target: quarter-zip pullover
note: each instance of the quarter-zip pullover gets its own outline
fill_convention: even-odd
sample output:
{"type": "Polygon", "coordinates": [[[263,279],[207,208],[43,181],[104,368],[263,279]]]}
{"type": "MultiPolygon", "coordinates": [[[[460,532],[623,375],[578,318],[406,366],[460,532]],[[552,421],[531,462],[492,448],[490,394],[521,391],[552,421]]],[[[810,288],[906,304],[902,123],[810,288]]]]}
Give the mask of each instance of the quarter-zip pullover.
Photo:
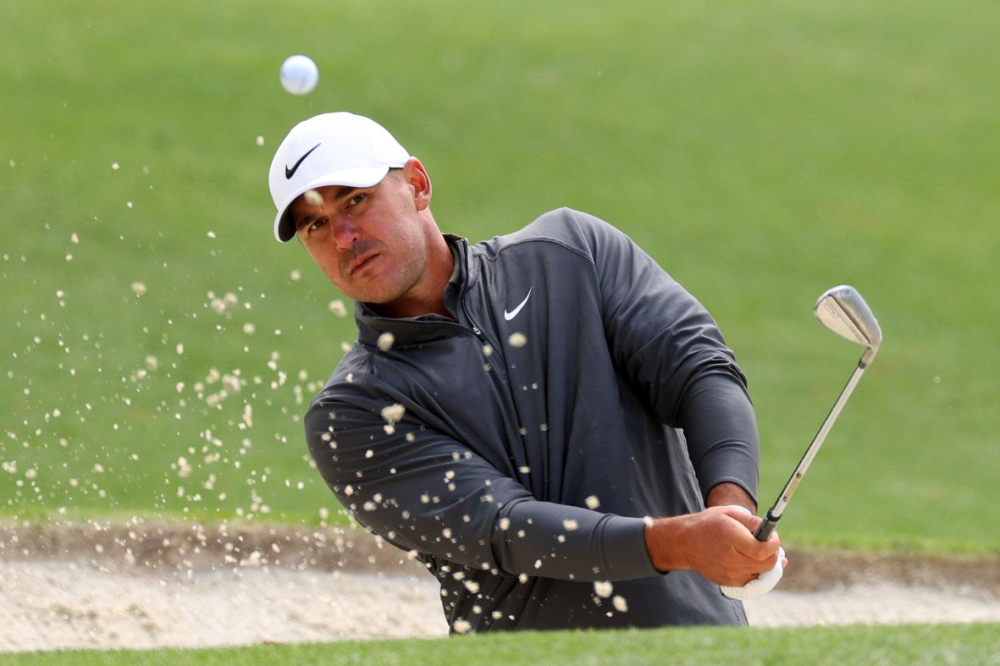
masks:
{"type": "Polygon", "coordinates": [[[691,571],[658,572],[651,563],[644,538],[645,518],[689,514],[705,508],[703,499],[716,484],[732,481],[756,497],[759,463],[758,435],[744,376],[707,310],[623,233],[597,218],[567,208],[549,212],[518,232],[469,246],[464,239],[446,235],[457,265],[444,297],[454,320],[436,314],[404,319],[381,318],[361,302],[355,306],[359,337],[310,406],[305,421],[308,444],[321,474],[340,501],[364,527],[417,557],[440,580],[443,608],[452,630],[560,629],[693,624],[747,624],[741,603],[722,597],[718,587],[691,571]]]}

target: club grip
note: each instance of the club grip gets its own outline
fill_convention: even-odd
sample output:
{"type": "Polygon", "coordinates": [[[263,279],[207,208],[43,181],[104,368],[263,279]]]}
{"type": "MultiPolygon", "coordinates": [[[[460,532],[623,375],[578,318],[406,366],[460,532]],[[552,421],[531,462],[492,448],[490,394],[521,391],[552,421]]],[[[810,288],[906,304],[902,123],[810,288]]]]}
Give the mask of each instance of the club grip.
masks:
{"type": "Polygon", "coordinates": [[[769,512],[765,520],[759,526],[754,535],[757,540],[762,542],[767,541],[774,530],[780,517],[775,519],[769,512]]]}

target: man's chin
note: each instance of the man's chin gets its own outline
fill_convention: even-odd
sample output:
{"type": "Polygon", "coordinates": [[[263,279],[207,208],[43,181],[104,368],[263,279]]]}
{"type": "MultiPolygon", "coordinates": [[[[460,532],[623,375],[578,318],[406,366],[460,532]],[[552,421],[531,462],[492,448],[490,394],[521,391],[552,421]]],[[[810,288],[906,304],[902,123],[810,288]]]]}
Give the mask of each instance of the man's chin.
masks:
{"type": "Polygon", "coordinates": [[[397,295],[384,289],[379,289],[377,284],[373,284],[378,278],[359,278],[352,281],[354,284],[338,284],[335,280],[334,284],[344,295],[354,301],[376,306],[388,303],[396,299],[397,295]]]}
{"type": "Polygon", "coordinates": [[[360,290],[353,293],[348,292],[344,292],[346,296],[357,302],[363,303],[376,311],[389,307],[399,299],[401,295],[393,294],[388,294],[377,292],[370,290],[360,290]]]}

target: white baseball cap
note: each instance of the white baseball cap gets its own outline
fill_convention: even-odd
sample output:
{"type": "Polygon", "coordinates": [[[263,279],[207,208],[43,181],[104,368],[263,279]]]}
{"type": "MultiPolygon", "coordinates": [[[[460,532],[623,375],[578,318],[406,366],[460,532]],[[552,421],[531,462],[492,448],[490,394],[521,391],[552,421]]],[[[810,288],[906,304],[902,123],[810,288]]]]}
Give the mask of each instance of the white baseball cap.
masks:
{"type": "Polygon", "coordinates": [[[269,174],[270,193],[277,209],[274,225],[275,236],[281,242],[286,242],[295,236],[294,222],[285,214],[297,197],[310,190],[324,186],[337,185],[356,187],[370,187],[380,182],[390,169],[404,166],[411,156],[385,128],[368,118],[346,112],[320,114],[296,125],[279,146],[271,164],[269,174]]]}

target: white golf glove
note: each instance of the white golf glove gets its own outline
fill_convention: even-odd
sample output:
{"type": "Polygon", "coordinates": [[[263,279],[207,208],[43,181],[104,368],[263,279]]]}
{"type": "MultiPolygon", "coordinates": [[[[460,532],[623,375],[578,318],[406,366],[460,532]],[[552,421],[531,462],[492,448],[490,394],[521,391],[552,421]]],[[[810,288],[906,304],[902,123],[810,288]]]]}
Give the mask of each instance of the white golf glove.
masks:
{"type": "MultiPolygon", "coordinates": [[[[779,547],[779,551],[777,561],[772,569],[759,575],[756,579],[750,581],[742,587],[726,586],[720,586],[722,594],[729,598],[743,601],[756,598],[765,594],[771,590],[782,577],[783,573],[782,561],[786,555],[783,549],[779,547]]],[[[749,510],[742,506],[736,505],[730,505],[743,511],[748,515],[753,515],[749,510]]]]}

